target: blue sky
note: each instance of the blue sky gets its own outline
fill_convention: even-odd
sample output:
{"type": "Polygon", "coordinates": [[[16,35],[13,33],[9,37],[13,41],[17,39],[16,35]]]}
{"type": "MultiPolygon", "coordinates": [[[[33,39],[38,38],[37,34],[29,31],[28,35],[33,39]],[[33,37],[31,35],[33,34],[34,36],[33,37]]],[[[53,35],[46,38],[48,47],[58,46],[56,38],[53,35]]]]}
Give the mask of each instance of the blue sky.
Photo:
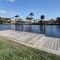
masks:
{"type": "Polygon", "coordinates": [[[17,14],[19,14],[21,18],[25,19],[26,16],[31,12],[35,13],[34,14],[34,18],[36,18],[37,19],[38,17],[39,19],[42,14],[45,15],[45,19],[49,19],[54,18],[54,19],[58,16],[60,16],[60,0],[0,0],[0,16],[3,17],[12,17],[16,15],[17,14]]]}

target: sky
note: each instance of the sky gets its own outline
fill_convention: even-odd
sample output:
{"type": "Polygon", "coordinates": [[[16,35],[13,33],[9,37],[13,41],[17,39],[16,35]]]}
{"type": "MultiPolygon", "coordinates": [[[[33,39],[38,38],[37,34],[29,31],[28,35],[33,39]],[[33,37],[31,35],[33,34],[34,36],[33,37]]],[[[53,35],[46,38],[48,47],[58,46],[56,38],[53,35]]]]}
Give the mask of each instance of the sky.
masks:
{"type": "Polygon", "coordinates": [[[60,18],[60,0],[0,0],[0,17],[10,17],[11,18],[18,14],[20,17],[20,18],[25,19],[27,15],[28,17],[29,13],[33,12],[34,13],[34,17],[35,19],[39,19],[41,15],[45,15],[45,19],[48,19],[46,20],[54,18],[52,19],[54,19],[59,16],[60,18]]]}

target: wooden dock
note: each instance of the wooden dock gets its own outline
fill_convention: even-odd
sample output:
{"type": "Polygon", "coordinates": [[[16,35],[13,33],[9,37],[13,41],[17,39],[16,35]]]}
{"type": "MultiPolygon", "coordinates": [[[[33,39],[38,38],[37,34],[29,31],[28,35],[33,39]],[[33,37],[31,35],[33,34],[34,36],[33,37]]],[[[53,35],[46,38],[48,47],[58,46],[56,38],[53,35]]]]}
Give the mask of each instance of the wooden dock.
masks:
{"type": "Polygon", "coordinates": [[[41,34],[32,33],[26,32],[21,32],[20,30],[20,32],[12,30],[2,30],[4,31],[0,31],[0,36],[7,38],[14,41],[18,42],[27,46],[30,47],[44,51],[54,54],[59,55],[60,57],[60,39],[58,38],[46,37],[45,35],[41,34]]]}

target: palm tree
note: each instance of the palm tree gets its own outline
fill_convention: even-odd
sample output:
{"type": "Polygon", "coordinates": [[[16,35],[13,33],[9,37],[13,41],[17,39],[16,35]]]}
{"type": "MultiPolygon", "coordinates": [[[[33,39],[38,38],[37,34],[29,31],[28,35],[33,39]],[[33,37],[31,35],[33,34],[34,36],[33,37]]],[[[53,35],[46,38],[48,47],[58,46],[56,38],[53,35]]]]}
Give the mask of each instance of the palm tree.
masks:
{"type": "Polygon", "coordinates": [[[57,16],[56,21],[60,21],[60,17],[58,17],[57,16]]]}
{"type": "Polygon", "coordinates": [[[16,20],[18,20],[16,19],[20,16],[18,15],[15,16],[16,20]]]}
{"type": "Polygon", "coordinates": [[[31,12],[26,18],[26,19],[31,20],[33,19],[34,13],[31,12]]]}
{"type": "Polygon", "coordinates": [[[41,17],[41,27],[43,28],[42,24],[43,26],[44,24],[44,28],[43,31],[45,35],[45,22],[42,20],[46,17],[43,15],[41,15],[40,19],[41,17]]]}
{"type": "Polygon", "coordinates": [[[34,16],[34,12],[33,14],[32,12],[28,15],[33,16],[34,16]]]}
{"type": "Polygon", "coordinates": [[[57,23],[60,24],[60,17],[57,17],[56,20],[57,23]]]}
{"type": "Polygon", "coordinates": [[[41,21],[46,17],[43,15],[41,15],[40,19],[41,17],[41,21]]]}

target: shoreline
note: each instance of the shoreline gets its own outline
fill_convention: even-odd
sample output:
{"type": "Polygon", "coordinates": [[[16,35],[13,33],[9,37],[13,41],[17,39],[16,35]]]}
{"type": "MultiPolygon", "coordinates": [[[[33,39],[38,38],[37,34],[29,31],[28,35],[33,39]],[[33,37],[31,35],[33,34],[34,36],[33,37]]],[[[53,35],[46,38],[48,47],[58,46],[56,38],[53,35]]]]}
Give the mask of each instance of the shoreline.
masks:
{"type": "MultiPolygon", "coordinates": [[[[8,24],[4,24],[6,25],[60,25],[60,24],[14,24],[6,23],[8,24]]],[[[3,24],[1,24],[0,25],[5,25],[3,24]]]]}

